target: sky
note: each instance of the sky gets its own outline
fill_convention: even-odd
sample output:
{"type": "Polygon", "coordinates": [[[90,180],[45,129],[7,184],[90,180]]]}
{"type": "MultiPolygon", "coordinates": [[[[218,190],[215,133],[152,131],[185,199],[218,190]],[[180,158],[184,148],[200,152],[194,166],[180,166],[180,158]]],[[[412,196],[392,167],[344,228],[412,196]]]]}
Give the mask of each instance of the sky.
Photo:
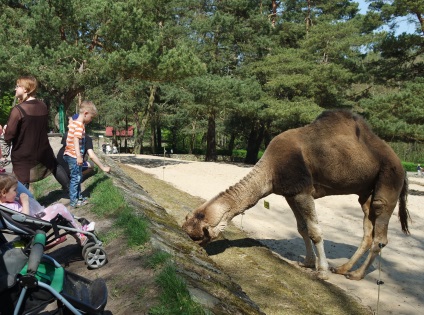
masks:
{"type": "MultiPolygon", "coordinates": [[[[405,32],[408,33],[414,33],[415,29],[415,25],[407,22],[407,17],[402,17],[404,18],[398,19],[398,23],[399,25],[395,32],[396,35],[398,35],[405,32]]],[[[364,0],[358,0],[354,1],[359,3],[359,5],[360,13],[365,14],[367,10],[369,4],[364,0]]]]}

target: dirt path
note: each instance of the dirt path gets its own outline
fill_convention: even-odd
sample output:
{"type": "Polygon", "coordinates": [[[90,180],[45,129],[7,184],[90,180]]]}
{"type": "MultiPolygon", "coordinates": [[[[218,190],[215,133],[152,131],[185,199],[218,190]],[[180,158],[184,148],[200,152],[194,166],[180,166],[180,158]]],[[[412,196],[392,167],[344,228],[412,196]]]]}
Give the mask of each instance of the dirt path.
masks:
{"type": "MultiPolygon", "coordinates": [[[[412,236],[403,236],[397,217],[394,215],[389,226],[389,243],[382,253],[381,260],[377,258],[367,275],[362,281],[350,281],[339,275],[330,275],[329,282],[337,285],[374,311],[378,309],[380,314],[405,314],[416,315],[424,313],[424,295],[422,291],[424,260],[424,215],[423,210],[424,179],[411,177],[410,194],[408,203],[413,222],[410,228],[412,236]],[[380,286],[375,283],[380,279],[385,284],[380,286]]],[[[238,181],[249,172],[250,166],[220,163],[189,162],[145,156],[129,157],[120,156],[120,160],[172,184],[177,188],[192,195],[208,199],[238,181]]],[[[270,209],[265,209],[263,199],[244,215],[233,218],[233,223],[245,231],[248,235],[264,244],[286,260],[295,264],[304,257],[304,247],[303,242],[297,232],[294,217],[284,199],[279,196],[271,195],[264,199],[270,204],[270,209]]],[[[316,201],[317,211],[326,241],[326,253],[331,266],[339,265],[352,255],[362,236],[362,213],[357,202],[357,196],[334,196],[321,199],[316,201]]],[[[237,247],[236,239],[233,245],[237,247]]]]}

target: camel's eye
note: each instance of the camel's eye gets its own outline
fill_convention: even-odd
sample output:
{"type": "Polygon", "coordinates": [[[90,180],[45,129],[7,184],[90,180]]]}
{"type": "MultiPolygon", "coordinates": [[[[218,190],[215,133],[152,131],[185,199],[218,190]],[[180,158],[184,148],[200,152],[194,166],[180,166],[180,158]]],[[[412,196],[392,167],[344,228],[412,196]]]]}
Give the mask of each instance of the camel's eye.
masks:
{"type": "Polygon", "coordinates": [[[201,212],[197,213],[196,212],[195,218],[198,220],[203,220],[205,217],[204,213],[199,213],[201,212]]]}

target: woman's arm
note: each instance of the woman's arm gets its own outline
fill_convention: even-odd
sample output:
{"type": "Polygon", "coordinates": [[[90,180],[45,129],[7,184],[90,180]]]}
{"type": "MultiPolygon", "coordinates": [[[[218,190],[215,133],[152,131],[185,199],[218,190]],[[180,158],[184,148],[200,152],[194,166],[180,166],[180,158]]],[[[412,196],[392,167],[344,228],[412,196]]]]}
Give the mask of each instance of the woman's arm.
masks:
{"type": "Polygon", "coordinates": [[[8,143],[10,143],[15,137],[17,133],[18,125],[18,124],[21,119],[21,114],[17,107],[15,106],[11,111],[10,115],[8,120],[7,127],[4,132],[4,140],[8,143]]]}

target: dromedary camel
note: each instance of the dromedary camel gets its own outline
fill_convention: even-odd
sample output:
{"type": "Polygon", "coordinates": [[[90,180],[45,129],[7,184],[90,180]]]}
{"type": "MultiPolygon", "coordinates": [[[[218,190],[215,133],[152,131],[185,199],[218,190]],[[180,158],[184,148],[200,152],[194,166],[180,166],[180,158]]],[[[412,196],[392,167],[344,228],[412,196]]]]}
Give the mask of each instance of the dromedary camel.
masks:
{"type": "Polygon", "coordinates": [[[409,215],[406,205],[408,188],[406,175],[399,159],[391,148],[382,140],[375,135],[361,117],[348,111],[324,111],[313,123],[303,127],[286,131],[277,136],[272,140],[261,158],[248,175],[239,182],[205,203],[187,216],[183,228],[193,240],[202,245],[217,237],[231,219],[253,206],[262,198],[272,193],[284,196],[296,217],[298,231],[304,240],[306,248],[305,267],[316,267],[320,278],[327,279],[328,263],[325,255],[323,237],[315,209],[314,199],[332,195],[357,194],[364,214],[363,225],[364,234],[361,244],[348,262],[336,268],[330,268],[334,273],[343,274],[350,279],[360,280],[383,246],[387,244],[387,235],[388,223],[399,199],[399,216],[403,233],[408,234],[408,221],[409,215]],[[351,271],[352,267],[367,250],[370,250],[367,258],[357,270],[351,271]],[[315,245],[317,253],[317,262],[311,242],[315,245]]]}

